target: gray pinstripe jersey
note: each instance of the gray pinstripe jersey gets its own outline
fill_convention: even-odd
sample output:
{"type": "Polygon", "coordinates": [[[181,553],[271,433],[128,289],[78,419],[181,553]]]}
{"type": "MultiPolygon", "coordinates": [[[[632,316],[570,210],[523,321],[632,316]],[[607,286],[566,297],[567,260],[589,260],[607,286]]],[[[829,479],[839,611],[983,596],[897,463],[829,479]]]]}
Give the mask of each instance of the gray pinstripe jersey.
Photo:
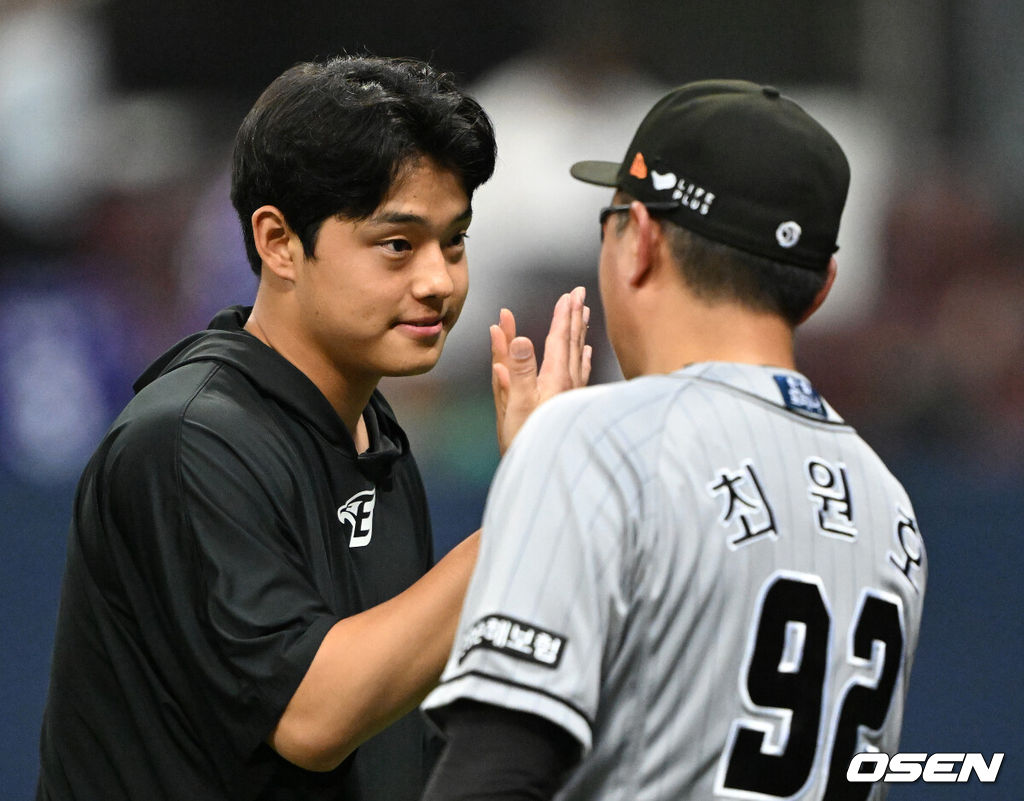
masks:
{"type": "MultiPolygon", "coordinates": [[[[855,751],[896,751],[926,580],[924,549],[909,498],[877,456],[798,373],[776,368],[705,362],[674,373],[575,391],[554,399],[529,420],[499,468],[485,509],[483,545],[442,683],[423,704],[428,711],[459,698],[472,698],[542,715],[568,730],[584,746],[585,756],[559,799],[723,799],[832,798],[855,751]]],[[[856,798],[883,792],[884,785],[858,784],[856,798]]]]}

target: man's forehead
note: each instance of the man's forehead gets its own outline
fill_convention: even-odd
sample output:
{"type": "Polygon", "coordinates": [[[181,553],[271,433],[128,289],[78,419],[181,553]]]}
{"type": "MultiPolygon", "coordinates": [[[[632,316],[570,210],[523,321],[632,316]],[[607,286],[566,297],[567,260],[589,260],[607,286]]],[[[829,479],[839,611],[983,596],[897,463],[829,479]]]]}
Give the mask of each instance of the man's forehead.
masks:
{"type": "Polygon", "coordinates": [[[366,222],[372,225],[405,224],[429,226],[448,225],[468,222],[472,216],[472,208],[460,175],[454,170],[442,166],[432,159],[421,157],[404,162],[379,206],[367,217],[366,222]]]}
{"type": "MultiPolygon", "coordinates": [[[[436,222],[425,216],[411,212],[399,210],[399,208],[388,208],[386,202],[370,216],[368,222],[375,225],[398,224],[407,224],[429,226],[436,222]]],[[[462,211],[457,213],[449,220],[445,221],[451,223],[469,221],[472,216],[472,208],[467,205],[462,211]]]]}

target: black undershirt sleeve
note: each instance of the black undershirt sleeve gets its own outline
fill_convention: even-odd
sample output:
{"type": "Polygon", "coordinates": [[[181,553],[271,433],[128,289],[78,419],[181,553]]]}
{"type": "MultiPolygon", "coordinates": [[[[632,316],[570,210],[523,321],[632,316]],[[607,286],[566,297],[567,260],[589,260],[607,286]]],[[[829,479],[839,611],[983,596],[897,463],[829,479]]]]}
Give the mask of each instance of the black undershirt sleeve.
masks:
{"type": "Polygon", "coordinates": [[[537,715],[469,700],[460,700],[435,714],[445,733],[447,745],[428,785],[422,801],[548,801],[564,784],[571,768],[577,764],[581,755],[580,743],[564,729],[537,715]]]}

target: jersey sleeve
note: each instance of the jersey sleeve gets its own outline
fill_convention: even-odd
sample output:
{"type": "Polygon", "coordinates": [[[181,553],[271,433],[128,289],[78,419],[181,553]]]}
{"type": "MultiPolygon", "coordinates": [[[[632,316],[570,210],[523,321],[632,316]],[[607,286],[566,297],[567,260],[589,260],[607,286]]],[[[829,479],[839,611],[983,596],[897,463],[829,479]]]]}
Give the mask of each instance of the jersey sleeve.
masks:
{"type": "Polygon", "coordinates": [[[565,783],[568,773],[579,761],[580,744],[565,730],[540,717],[505,708],[468,701],[462,701],[443,708],[444,726],[447,744],[431,776],[421,801],[466,801],[483,798],[506,801],[549,801],[565,783]]]}
{"type": "Polygon", "coordinates": [[[563,403],[559,397],[529,419],[500,466],[486,503],[480,556],[465,601],[455,643],[440,684],[423,705],[428,712],[463,698],[539,715],[567,730],[585,749],[590,749],[602,671],[619,638],[630,600],[630,542],[641,481],[630,466],[628,451],[580,409],[579,398],[563,403]]]}
{"type": "Polygon", "coordinates": [[[121,585],[127,587],[134,616],[141,620],[140,645],[164,675],[152,679],[172,696],[171,702],[188,708],[187,719],[204,728],[207,741],[226,737],[239,753],[251,753],[269,734],[299,684],[329,628],[337,621],[309,575],[309,565],[321,555],[304,552],[312,538],[299,537],[296,526],[317,524],[300,518],[296,477],[289,473],[282,443],[254,426],[246,431],[216,420],[187,418],[182,421],[148,421],[142,431],[124,436],[109,456],[106,507],[109,536],[122,539],[121,585]]]}

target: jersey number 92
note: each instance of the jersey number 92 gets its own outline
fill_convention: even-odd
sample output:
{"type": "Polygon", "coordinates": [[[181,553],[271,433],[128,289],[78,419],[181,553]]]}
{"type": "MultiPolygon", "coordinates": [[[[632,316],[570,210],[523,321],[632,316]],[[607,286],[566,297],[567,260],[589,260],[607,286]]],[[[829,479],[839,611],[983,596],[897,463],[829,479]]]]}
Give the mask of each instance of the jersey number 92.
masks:
{"type": "Polygon", "coordinates": [[[854,801],[866,799],[873,785],[846,781],[846,772],[852,756],[881,735],[903,662],[905,640],[901,599],[873,589],[863,589],[846,641],[846,660],[858,671],[836,697],[834,708],[829,709],[829,656],[833,619],[821,578],[804,574],[776,573],[765,583],[740,684],[748,708],[758,711],[775,722],[743,717],[734,721],[719,770],[718,789],[728,797],[759,799],[786,798],[796,795],[805,787],[816,767],[828,771],[823,801],[854,801]],[[824,726],[828,726],[828,737],[818,737],[824,726]]]}

